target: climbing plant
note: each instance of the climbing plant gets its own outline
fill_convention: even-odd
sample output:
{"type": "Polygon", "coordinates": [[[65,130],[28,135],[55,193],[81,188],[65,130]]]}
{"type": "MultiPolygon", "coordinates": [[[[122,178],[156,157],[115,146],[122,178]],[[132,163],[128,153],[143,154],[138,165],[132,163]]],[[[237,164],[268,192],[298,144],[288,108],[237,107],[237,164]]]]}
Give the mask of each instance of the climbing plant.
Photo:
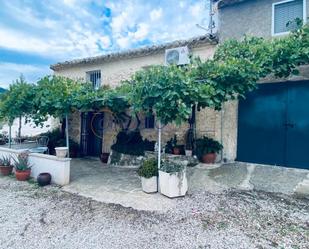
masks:
{"type": "Polygon", "coordinates": [[[129,102],[135,112],[143,111],[147,113],[151,112],[156,114],[157,118],[166,124],[170,122],[180,123],[187,120],[194,104],[201,108],[210,107],[220,111],[223,103],[229,100],[237,98],[244,98],[246,93],[255,89],[259,80],[269,75],[277,77],[287,77],[298,72],[298,65],[309,64],[309,30],[308,26],[303,26],[295,29],[290,35],[280,38],[272,40],[253,37],[246,37],[242,40],[229,40],[218,46],[213,58],[203,61],[199,58],[193,58],[191,65],[180,67],[174,65],[168,66],[156,66],[136,72],[130,79],[124,83],[130,90],[128,96],[129,102]]]}

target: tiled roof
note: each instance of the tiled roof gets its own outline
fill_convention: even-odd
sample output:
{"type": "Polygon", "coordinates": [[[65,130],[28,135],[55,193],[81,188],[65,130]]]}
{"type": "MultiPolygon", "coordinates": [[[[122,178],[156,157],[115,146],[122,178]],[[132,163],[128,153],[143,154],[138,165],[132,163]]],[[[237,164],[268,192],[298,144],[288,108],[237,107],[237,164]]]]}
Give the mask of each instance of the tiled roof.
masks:
{"type": "Polygon", "coordinates": [[[66,68],[78,65],[91,64],[102,62],[111,61],[119,59],[130,58],[144,56],[158,53],[167,49],[175,47],[183,46],[187,46],[190,48],[197,47],[203,44],[217,44],[218,40],[216,35],[210,37],[209,35],[205,35],[201,36],[195,37],[187,40],[180,40],[160,45],[156,45],[144,47],[140,48],[117,52],[94,57],[91,57],[62,62],[55,64],[50,66],[51,69],[55,71],[66,68]]]}

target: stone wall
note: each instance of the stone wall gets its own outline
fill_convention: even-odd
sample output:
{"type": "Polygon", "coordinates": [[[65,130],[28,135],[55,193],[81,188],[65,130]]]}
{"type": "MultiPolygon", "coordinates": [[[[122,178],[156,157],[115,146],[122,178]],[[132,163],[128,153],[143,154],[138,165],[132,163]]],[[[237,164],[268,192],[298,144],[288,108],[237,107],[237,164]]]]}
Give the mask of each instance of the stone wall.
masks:
{"type": "MultiPolygon", "coordinates": [[[[272,37],[272,4],[277,2],[281,2],[284,0],[251,0],[230,6],[224,7],[219,11],[219,30],[220,42],[230,38],[235,38],[237,39],[243,37],[246,33],[246,35],[262,37],[272,37]]],[[[307,17],[309,12],[309,0],[306,0],[307,17]]]]}

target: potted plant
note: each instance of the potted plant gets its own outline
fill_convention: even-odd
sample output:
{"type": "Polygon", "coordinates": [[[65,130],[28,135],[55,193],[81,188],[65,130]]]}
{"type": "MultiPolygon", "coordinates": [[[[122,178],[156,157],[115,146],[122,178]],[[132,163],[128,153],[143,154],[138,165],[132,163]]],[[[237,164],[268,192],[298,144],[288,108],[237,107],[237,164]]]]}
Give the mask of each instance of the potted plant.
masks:
{"type": "Polygon", "coordinates": [[[138,174],[141,178],[142,186],[142,190],[147,193],[153,193],[157,192],[158,188],[157,181],[158,171],[157,160],[155,159],[147,159],[149,160],[145,160],[142,165],[138,170],[138,174]]]}
{"type": "Polygon", "coordinates": [[[13,158],[14,162],[15,174],[16,179],[19,181],[25,181],[29,179],[31,172],[31,166],[29,162],[29,158],[27,153],[21,153],[17,156],[17,160],[13,158]]]}
{"type": "Polygon", "coordinates": [[[176,135],[175,134],[173,138],[171,138],[171,139],[168,143],[172,148],[172,153],[175,155],[180,155],[181,153],[181,146],[176,143],[178,143],[176,135]]]}
{"type": "Polygon", "coordinates": [[[13,165],[12,167],[10,157],[4,156],[0,159],[0,171],[3,176],[7,176],[11,174],[13,169],[13,165]]]}
{"type": "Polygon", "coordinates": [[[110,153],[102,152],[100,156],[100,158],[101,162],[106,164],[107,162],[108,164],[108,161],[110,153]]]}
{"type": "Polygon", "coordinates": [[[159,185],[160,193],[166,196],[171,198],[183,196],[187,193],[188,187],[187,179],[186,174],[186,169],[184,165],[175,163],[176,162],[171,162],[166,160],[162,161],[162,165],[159,171],[159,185]]]}
{"type": "Polygon", "coordinates": [[[222,144],[215,140],[211,138],[204,136],[205,137],[196,140],[196,154],[200,161],[207,164],[212,164],[215,162],[217,153],[221,151],[223,148],[222,144]]]}

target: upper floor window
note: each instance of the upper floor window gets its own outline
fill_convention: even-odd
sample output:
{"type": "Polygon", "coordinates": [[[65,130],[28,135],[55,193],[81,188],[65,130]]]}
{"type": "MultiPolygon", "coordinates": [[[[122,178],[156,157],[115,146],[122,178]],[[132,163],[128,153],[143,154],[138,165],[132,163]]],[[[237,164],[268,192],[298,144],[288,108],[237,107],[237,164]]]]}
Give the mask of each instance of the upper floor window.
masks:
{"type": "Polygon", "coordinates": [[[275,35],[285,34],[292,30],[296,27],[292,25],[286,25],[290,22],[293,21],[298,18],[302,20],[306,21],[306,0],[286,0],[284,1],[278,2],[273,4],[273,21],[272,34],[275,35]]]}
{"type": "Polygon", "coordinates": [[[101,71],[99,70],[94,70],[96,71],[92,71],[86,72],[86,77],[87,81],[92,83],[93,88],[97,90],[101,85],[101,71]]]}

